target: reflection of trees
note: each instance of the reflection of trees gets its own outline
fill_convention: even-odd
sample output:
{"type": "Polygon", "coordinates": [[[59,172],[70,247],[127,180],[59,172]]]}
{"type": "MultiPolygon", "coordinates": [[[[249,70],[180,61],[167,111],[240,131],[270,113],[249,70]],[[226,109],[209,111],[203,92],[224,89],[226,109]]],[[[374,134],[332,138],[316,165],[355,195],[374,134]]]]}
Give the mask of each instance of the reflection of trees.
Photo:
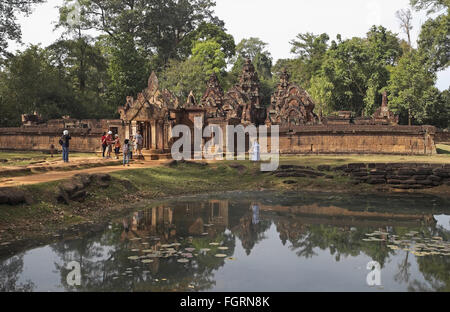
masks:
{"type": "Polygon", "coordinates": [[[23,262],[23,253],[12,257],[0,263],[0,292],[21,292],[19,291],[27,292],[31,291],[36,287],[31,281],[27,281],[23,283],[18,281],[23,270],[24,263],[23,262]]]}
{"type": "Polygon", "coordinates": [[[401,283],[403,282],[407,283],[408,282],[411,275],[411,273],[409,271],[411,264],[408,259],[409,257],[409,251],[407,251],[405,257],[405,259],[398,264],[398,268],[399,270],[397,274],[395,274],[394,279],[396,281],[401,283]]]}
{"type": "MultiPolygon", "coordinates": [[[[219,251],[210,246],[210,242],[221,242],[230,249],[226,252],[234,253],[235,243],[234,235],[213,231],[208,231],[208,236],[201,235],[192,237],[192,244],[187,239],[181,240],[181,247],[209,248],[213,250],[205,255],[200,254],[196,257],[191,258],[189,263],[183,264],[177,262],[177,258],[152,258],[153,262],[145,265],[139,261],[132,261],[127,258],[131,255],[136,255],[130,249],[148,249],[159,250],[162,244],[178,241],[176,237],[167,233],[176,231],[178,237],[188,237],[189,222],[197,220],[199,215],[192,209],[183,208],[188,217],[179,211],[169,223],[162,215],[154,214],[155,210],[145,211],[141,217],[116,225],[110,230],[96,236],[86,236],[81,239],[61,242],[52,246],[53,250],[60,257],[61,261],[55,264],[56,269],[61,272],[61,282],[67,290],[98,291],[127,291],[131,290],[140,291],[166,291],[189,290],[188,285],[194,285],[196,290],[208,290],[214,286],[213,271],[224,265],[225,259],[213,256],[219,251]],[[82,283],[81,287],[75,288],[67,286],[66,277],[70,270],[66,269],[66,264],[72,261],[78,261],[81,265],[82,283]],[[128,268],[133,268],[133,277],[127,277],[122,275],[128,268]],[[133,224],[127,233],[122,227],[126,224],[133,224]],[[160,239],[153,241],[145,237],[157,237],[160,239]],[[140,237],[142,240],[131,240],[135,237],[140,237]],[[143,248],[142,242],[150,243],[143,248]],[[154,282],[157,278],[161,282],[154,282]]],[[[167,214],[168,210],[158,207],[158,211],[167,214]]]]}
{"type": "Polygon", "coordinates": [[[447,292],[450,291],[450,258],[447,256],[428,256],[426,257],[421,257],[417,259],[418,264],[420,272],[422,273],[424,278],[429,284],[423,283],[417,280],[415,280],[409,285],[408,290],[411,291],[443,291],[447,292]]]}
{"type": "Polygon", "coordinates": [[[262,220],[257,224],[253,224],[252,219],[252,214],[249,212],[248,214],[240,219],[240,223],[232,229],[232,232],[241,240],[243,248],[245,249],[247,255],[249,255],[256,244],[266,238],[265,233],[271,226],[271,220],[262,220]]]}
{"type": "MultiPolygon", "coordinates": [[[[417,280],[412,281],[408,288],[409,291],[441,291],[450,292],[450,257],[446,256],[434,255],[433,256],[417,257],[417,261],[419,269],[428,285],[417,280]]],[[[444,241],[449,241],[450,237],[450,231],[447,230],[440,226],[438,227],[429,227],[424,229],[424,231],[427,235],[427,237],[438,236],[442,237],[444,241]]]]}
{"type": "Polygon", "coordinates": [[[339,261],[342,256],[357,256],[362,252],[366,254],[383,266],[390,252],[385,243],[377,242],[366,242],[361,239],[366,238],[365,233],[369,233],[370,229],[364,228],[353,228],[353,229],[322,224],[305,224],[298,218],[286,217],[282,217],[275,220],[276,227],[282,241],[286,240],[291,243],[291,248],[300,257],[310,258],[316,255],[313,249],[318,248],[322,250],[329,249],[331,255],[335,256],[336,261],[339,261]]]}

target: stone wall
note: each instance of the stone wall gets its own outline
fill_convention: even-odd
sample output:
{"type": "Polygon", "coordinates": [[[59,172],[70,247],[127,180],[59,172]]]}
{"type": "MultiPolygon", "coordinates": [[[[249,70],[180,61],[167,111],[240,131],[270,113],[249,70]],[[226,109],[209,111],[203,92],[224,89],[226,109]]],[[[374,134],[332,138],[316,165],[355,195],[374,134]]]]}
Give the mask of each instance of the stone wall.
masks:
{"type": "Polygon", "coordinates": [[[450,185],[450,165],[446,164],[394,163],[384,164],[386,163],[355,163],[333,168],[337,171],[343,171],[345,175],[349,175],[355,183],[382,184],[387,184],[389,187],[399,189],[420,189],[434,187],[444,184],[450,185]]]}
{"type": "Polygon", "coordinates": [[[52,143],[58,151],[62,149],[58,142],[62,134],[63,130],[67,129],[72,137],[70,144],[70,150],[78,152],[95,152],[101,150],[101,137],[104,132],[110,130],[116,130],[122,139],[125,133],[121,120],[102,120],[94,122],[92,120],[89,128],[73,128],[65,127],[63,122],[55,126],[51,124],[43,126],[33,126],[9,128],[0,128],[0,150],[26,150],[49,151],[52,143]]]}
{"type": "Polygon", "coordinates": [[[289,128],[280,128],[280,153],[285,154],[325,154],[329,153],[338,154],[347,154],[351,153],[362,154],[397,154],[420,155],[429,155],[436,154],[434,139],[435,128],[430,126],[392,126],[370,125],[322,125],[320,126],[301,126],[289,128]]]}
{"type": "MultiPolygon", "coordinates": [[[[392,126],[370,125],[321,125],[319,126],[299,126],[287,128],[280,128],[279,146],[281,154],[397,154],[420,155],[431,155],[436,153],[434,141],[435,128],[428,126],[392,126]]],[[[49,150],[52,143],[57,149],[61,149],[58,142],[63,130],[63,124],[59,127],[49,126],[34,126],[15,128],[0,128],[0,149],[7,150],[49,150]]],[[[103,132],[113,128],[117,130],[122,142],[125,137],[125,128],[120,121],[109,121],[105,120],[92,125],[88,128],[68,128],[72,137],[71,144],[71,150],[81,152],[94,152],[101,149],[101,137],[103,132]]]]}
{"type": "Polygon", "coordinates": [[[435,141],[437,143],[441,143],[450,144],[450,133],[449,131],[439,130],[437,132],[436,130],[435,141]]]}

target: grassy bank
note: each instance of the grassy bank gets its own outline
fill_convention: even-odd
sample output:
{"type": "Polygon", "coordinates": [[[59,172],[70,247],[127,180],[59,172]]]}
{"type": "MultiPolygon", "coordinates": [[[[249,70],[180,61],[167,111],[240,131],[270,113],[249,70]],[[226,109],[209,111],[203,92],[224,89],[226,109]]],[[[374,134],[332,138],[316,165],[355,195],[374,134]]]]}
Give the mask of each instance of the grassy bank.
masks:
{"type": "MultiPolygon", "coordinates": [[[[36,184],[21,187],[29,196],[32,202],[15,206],[0,205],[0,242],[9,242],[39,236],[50,236],[72,225],[106,220],[126,213],[149,200],[185,195],[241,190],[277,190],[281,192],[286,190],[303,191],[320,191],[366,193],[386,192],[385,187],[365,184],[354,185],[349,177],[342,176],[340,172],[325,172],[327,176],[309,177],[298,177],[280,178],[270,173],[260,172],[260,164],[254,164],[248,161],[224,161],[213,163],[179,163],[148,168],[117,171],[110,174],[112,178],[107,187],[94,183],[86,189],[87,195],[82,202],[71,201],[67,204],[59,203],[56,196],[63,181],[36,184]]],[[[283,157],[282,164],[292,163],[314,167],[326,159],[328,164],[340,165],[343,158],[334,158],[334,156],[317,156],[313,157],[283,157]]],[[[450,186],[442,186],[433,190],[422,190],[421,192],[438,194],[449,194],[450,186]]],[[[363,161],[373,161],[372,157],[363,161]]],[[[347,162],[352,159],[346,156],[347,162]]]]}
{"type": "MultiPolygon", "coordinates": [[[[39,151],[0,151],[0,166],[25,166],[33,164],[37,162],[53,161],[61,159],[61,154],[55,154],[53,158],[49,154],[45,154],[39,151]]],[[[96,157],[96,153],[70,153],[70,157],[77,158],[91,158],[96,157]]]]}

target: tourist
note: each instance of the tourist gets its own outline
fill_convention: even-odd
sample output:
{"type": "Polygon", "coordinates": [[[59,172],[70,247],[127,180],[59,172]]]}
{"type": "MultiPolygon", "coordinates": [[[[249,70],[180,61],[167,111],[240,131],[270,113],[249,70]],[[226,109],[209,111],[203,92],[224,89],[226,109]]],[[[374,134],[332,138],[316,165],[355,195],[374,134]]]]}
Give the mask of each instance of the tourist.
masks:
{"type": "Polygon", "coordinates": [[[136,150],[139,157],[143,157],[142,153],[143,143],[143,138],[140,131],[138,131],[134,137],[136,145],[136,150]]]}
{"type": "Polygon", "coordinates": [[[129,154],[131,161],[133,158],[133,152],[135,148],[134,140],[133,137],[130,141],[129,139],[129,154]]]}
{"type": "Polygon", "coordinates": [[[68,129],[63,131],[63,136],[60,138],[59,143],[62,147],[62,151],[63,161],[65,162],[69,162],[69,142],[71,139],[68,129]]]}
{"type": "Polygon", "coordinates": [[[53,156],[56,152],[55,145],[53,144],[50,145],[50,150],[51,158],[53,158],[53,156]]]}
{"type": "Polygon", "coordinates": [[[103,132],[103,135],[101,139],[102,145],[102,157],[105,158],[105,153],[107,146],[106,139],[107,137],[106,132],[103,132]]]}
{"type": "Polygon", "coordinates": [[[109,131],[107,136],[105,140],[107,145],[107,154],[106,158],[111,158],[112,148],[113,143],[114,145],[114,141],[112,135],[112,131],[109,131]]]}
{"type": "Polygon", "coordinates": [[[131,149],[130,148],[130,141],[127,139],[125,139],[123,147],[123,166],[127,165],[130,166],[129,162],[130,160],[131,149]]]}
{"type": "Polygon", "coordinates": [[[260,161],[260,146],[257,140],[255,138],[252,148],[252,155],[251,160],[254,161],[260,161]]]}
{"type": "Polygon", "coordinates": [[[119,159],[119,153],[121,146],[118,134],[115,134],[114,146],[115,156],[116,154],[116,159],[119,159]]]}

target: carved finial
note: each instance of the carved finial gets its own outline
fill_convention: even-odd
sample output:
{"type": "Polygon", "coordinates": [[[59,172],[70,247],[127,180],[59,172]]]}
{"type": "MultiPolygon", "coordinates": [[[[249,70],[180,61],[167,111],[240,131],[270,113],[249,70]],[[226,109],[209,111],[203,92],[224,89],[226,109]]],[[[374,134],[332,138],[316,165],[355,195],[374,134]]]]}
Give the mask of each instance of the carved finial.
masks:
{"type": "Polygon", "coordinates": [[[157,77],[154,71],[153,70],[148,80],[148,88],[150,92],[155,92],[159,87],[159,82],[157,77]]]}
{"type": "Polygon", "coordinates": [[[191,90],[188,96],[186,104],[186,107],[191,107],[198,106],[197,103],[197,102],[194,95],[192,90],[191,90]]]}
{"type": "Polygon", "coordinates": [[[382,107],[387,107],[388,105],[387,93],[385,90],[382,95],[382,107]]]}

